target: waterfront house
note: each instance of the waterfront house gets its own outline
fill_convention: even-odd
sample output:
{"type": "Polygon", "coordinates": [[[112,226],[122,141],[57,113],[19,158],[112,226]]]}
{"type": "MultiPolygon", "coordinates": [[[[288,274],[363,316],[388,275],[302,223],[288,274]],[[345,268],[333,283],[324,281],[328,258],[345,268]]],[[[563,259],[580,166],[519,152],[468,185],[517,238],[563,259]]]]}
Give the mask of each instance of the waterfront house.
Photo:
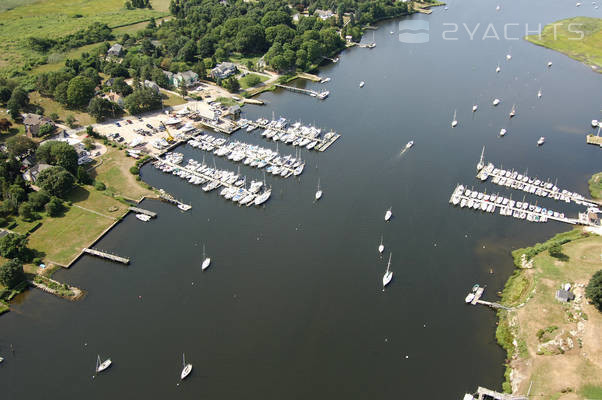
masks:
{"type": "Polygon", "coordinates": [[[36,137],[40,135],[40,128],[45,125],[50,125],[53,129],[55,126],[54,122],[49,118],[42,115],[26,113],[22,114],[26,135],[29,137],[36,137]]]}
{"type": "Polygon", "coordinates": [[[563,302],[568,302],[575,299],[575,294],[567,290],[562,289],[558,289],[560,290],[557,290],[555,296],[556,300],[563,302]]]}
{"type": "Polygon", "coordinates": [[[224,79],[236,73],[237,72],[237,68],[235,64],[230,62],[224,62],[219,64],[211,70],[211,77],[214,79],[224,79]]]}
{"type": "Polygon", "coordinates": [[[121,44],[117,43],[113,45],[112,45],[107,52],[107,55],[110,56],[115,57],[119,57],[121,56],[123,51],[123,47],[121,44]]]}

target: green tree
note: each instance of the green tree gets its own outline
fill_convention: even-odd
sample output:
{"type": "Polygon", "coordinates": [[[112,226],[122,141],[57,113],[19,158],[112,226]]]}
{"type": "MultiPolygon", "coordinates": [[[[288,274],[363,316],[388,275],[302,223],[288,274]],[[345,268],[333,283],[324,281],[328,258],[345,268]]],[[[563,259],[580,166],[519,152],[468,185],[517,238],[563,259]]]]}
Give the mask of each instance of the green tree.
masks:
{"type": "Polygon", "coordinates": [[[48,203],[45,206],[46,213],[51,217],[55,217],[59,216],[62,211],[64,210],[64,206],[62,202],[59,198],[55,197],[52,197],[48,203]]]}
{"type": "Polygon", "coordinates": [[[75,119],[73,115],[72,114],[68,114],[70,115],[67,115],[65,121],[69,127],[69,128],[73,128],[75,125],[75,119]]]}
{"type": "Polygon", "coordinates": [[[68,82],[62,82],[56,86],[53,93],[54,99],[58,102],[65,105],[69,102],[68,101],[67,92],[69,84],[68,82]]]}
{"type": "Polygon", "coordinates": [[[57,127],[53,124],[47,123],[39,127],[38,136],[44,136],[53,132],[56,128],[57,127]]]}
{"type": "Polygon", "coordinates": [[[22,260],[26,257],[28,251],[27,247],[28,239],[26,236],[13,233],[9,233],[0,239],[0,255],[5,258],[10,259],[18,258],[22,260]]]}
{"type": "Polygon", "coordinates": [[[602,270],[599,270],[593,275],[588,284],[585,291],[585,295],[587,299],[591,301],[594,306],[600,311],[602,311],[602,270]]]}
{"type": "Polygon", "coordinates": [[[0,132],[5,132],[9,130],[12,125],[12,121],[11,123],[7,118],[3,118],[1,119],[0,120],[0,132]]]}
{"type": "Polygon", "coordinates": [[[19,207],[19,215],[26,221],[32,221],[35,217],[34,210],[33,206],[29,203],[27,202],[23,202],[19,207]]]}
{"type": "Polygon", "coordinates": [[[76,151],[72,146],[65,142],[57,141],[48,141],[43,144],[37,149],[36,156],[39,161],[52,165],[60,166],[71,172],[76,172],[78,156],[76,151]]]}
{"type": "MultiPolygon", "coordinates": [[[[86,150],[90,151],[94,149],[96,146],[94,140],[90,137],[86,138],[81,142],[84,144],[86,150]]],[[[90,136],[92,136],[91,134],[90,136]]]]}
{"type": "Polygon", "coordinates": [[[23,201],[27,198],[27,194],[25,190],[20,185],[16,184],[13,184],[9,187],[7,199],[8,200],[13,203],[16,208],[22,201],[23,201]]]}
{"type": "Polygon", "coordinates": [[[83,166],[79,166],[77,170],[77,179],[79,183],[86,185],[92,184],[93,180],[90,175],[87,171],[83,166]]]}
{"type": "Polygon", "coordinates": [[[245,77],[245,82],[247,86],[252,87],[258,85],[261,81],[260,77],[256,75],[252,74],[249,75],[245,77]]]}
{"type": "Polygon", "coordinates": [[[94,97],[89,103],[87,110],[90,115],[94,117],[98,121],[102,121],[109,117],[113,117],[117,114],[121,114],[121,107],[107,99],[99,97],[94,97]]]}
{"type": "Polygon", "coordinates": [[[64,168],[60,166],[53,166],[55,167],[48,168],[40,172],[36,181],[36,185],[51,195],[62,198],[72,190],[75,180],[72,174],[64,168]]]}
{"type": "Polygon", "coordinates": [[[29,138],[25,136],[20,135],[18,136],[14,136],[10,138],[6,141],[6,146],[9,153],[12,157],[20,156],[27,153],[28,151],[32,151],[36,149],[37,145],[34,141],[29,138]]]}
{"type": "Polygon", "coordinates": [[[21,88],[15,88],[12,93],[10,98],[7,103],[7,107],[10,111],[11,118],[15,119],[19,118],[21,110],[29,105],[29,99],[27,93],[21,88]]]}
{"type": "Polygon", "coordinates": [[[124,104],[125,108],[132,114],[138,114],[157,109],[162,108],[162,99],[160,94],[149,88],[142,87],[137,89],[125,99],[124,104]]]}
{"type": "Polygon", "coordinates": [[[87,106],[94,94],[96,84],[88,77],[84,76],[77,76],[69,82],[67,90],[67,104],[71,107],[77,108],[87,106]]]}
{"type": "Polygon", "coordinates": [[[28,203],[31,204],[35,211],[42,211],[45,205],[50,199],[50,197],[45,193],[41,191],[37,191],[39,192],[32,192],[28,194],[28,203]]]}
{"type": "Polygon", "coordinates": [[[12,91],[9,87],[5,86],[1,86],[0,89],[0,103],[7,103],[10,98],[11,97],[12,91]]]}
{"type": "Polygon", "coordinates": [[[51,113],[49,117],[50,117],[51,120],[55,122],[59,121],[60,118],[58,114],[56,113],[51,113]]]}
{"type": "Polygon", "coordinates": [[[0,268],[0,281],[6,288],[11,289],[15,287],[25,280],[25,275],[22,264],[18,259],[12,259],[4,263],[0,268]]]}
{"type": "Polygon", "coordinates": [[[561,258],[564,256],[561,245],[558,243],[554,243],[553,245],[549,247],[548,251],[550,255],[551,256],[555,258],[561,258]]]}

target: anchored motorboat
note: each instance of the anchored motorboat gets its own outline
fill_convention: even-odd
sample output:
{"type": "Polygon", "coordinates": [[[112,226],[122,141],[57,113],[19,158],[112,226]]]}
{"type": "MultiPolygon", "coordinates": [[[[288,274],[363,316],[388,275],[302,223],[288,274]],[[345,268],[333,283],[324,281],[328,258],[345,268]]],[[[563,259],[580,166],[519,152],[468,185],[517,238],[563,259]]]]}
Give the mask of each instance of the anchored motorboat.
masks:
{"type": "Polygon", "coordinates": [[[391,219],[392,215],[392,210],[390,207],[386,212],[384,217],[385,221],[389,221],[391,219]]]}

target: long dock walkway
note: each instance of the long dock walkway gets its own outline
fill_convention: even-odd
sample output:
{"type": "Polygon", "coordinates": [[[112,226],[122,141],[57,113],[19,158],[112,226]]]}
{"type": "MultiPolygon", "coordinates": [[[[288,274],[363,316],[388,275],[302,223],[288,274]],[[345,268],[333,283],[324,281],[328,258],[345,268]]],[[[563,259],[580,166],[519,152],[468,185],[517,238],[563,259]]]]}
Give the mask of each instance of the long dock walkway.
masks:
{"type": "Polygon", "coordinates": [[[282,88],[293,92],[300,93],[312,96],[317,98],[321,100],[325,99],[328,97],[329,93],[328,91],[318,92],[313,90],[300,88],[279,84],[275,84],[276,87],[282,88]]]}
{"type": "Polygon", "coordinates": [[[488,306],[495,309],[502,309],[509,310],[509,308],[498,303],[481,300],[481,298],[484,292],[485,288],[483,287],[478,287],[478,288],[474,294],[474,297],[470,303],[471,305],[475,305],[480,304],[488,306]]]}
{"type": "MultiPolygon", "coordinates": [[[[318,151],[323,152],[329,147],[337,140],[339,139],[341,135],[335,132],[330,132],[325,135],[323,139],[321,138],[315,138],[305,135],[300,132],[296,132],[295,135],[298,137],[319,142],[314,148],[318,151]],[[328,139],[325,137],[329,135],[328,139]]],[[[282,133],[288,134],[290,132],[288,130],[274,127],[268,127],[268,124],[261,124],[255,121],[249,121],[248,124],[254,126],[255,128],[268,129],[282,133]]]]}
{"type": "Polygon", "coordinates": [[[450,198],[450,203],[454,205],[460,205],[461,209],[465,207],[486,212],[494,213],[499,208],[500,215],[512,216],[518,219],[526,219],[530,222],[545,222],[549,219],[574,225],[582,223],[579,219],[569,218],[565,217],[563,213],[553,213],[551,215],[547,209],[538,207],[528,204],[525,210],[524,203],[518,202],[501,197],[497,197],[495,201],[485,200],[483,193],[479,193],[476,197],[466,194],[469,192],[460,189],[463,185],[458,185],[450,198]],[[504,199],[499,202],[498,199],[504,199]]]}
{"type": "Polygon", "coordinates": [[[96,249],[84,248],[83,251],[85,253],[113,261],[128,265],[127,264],[131,263],[129,258],[122,257],[109,253],[97,250],[96,249]]]}
{"type": "Polygon", "coordinates": [[[158,215],[154,212],[150,211],[140,208],[136,207],[130,207],[127,209],[138,214],[142,214],[152,217],[150,218],[154,218],[158,215]]]}

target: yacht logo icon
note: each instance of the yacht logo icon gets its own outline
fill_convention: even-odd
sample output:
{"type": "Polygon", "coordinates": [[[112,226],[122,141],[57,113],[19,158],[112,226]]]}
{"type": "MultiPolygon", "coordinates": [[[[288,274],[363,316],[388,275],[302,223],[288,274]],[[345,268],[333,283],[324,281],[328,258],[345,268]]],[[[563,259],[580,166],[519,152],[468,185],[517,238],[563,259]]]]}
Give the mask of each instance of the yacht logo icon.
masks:
{"type": "Polygon", "coordinates": [[[424,20],[401,20],[398,25],[399,33],[399,41],[403,43],[409,43],[413,44],[429,42],[430,35],[429,34],[430,26],[428,21],[424,20]]]}

